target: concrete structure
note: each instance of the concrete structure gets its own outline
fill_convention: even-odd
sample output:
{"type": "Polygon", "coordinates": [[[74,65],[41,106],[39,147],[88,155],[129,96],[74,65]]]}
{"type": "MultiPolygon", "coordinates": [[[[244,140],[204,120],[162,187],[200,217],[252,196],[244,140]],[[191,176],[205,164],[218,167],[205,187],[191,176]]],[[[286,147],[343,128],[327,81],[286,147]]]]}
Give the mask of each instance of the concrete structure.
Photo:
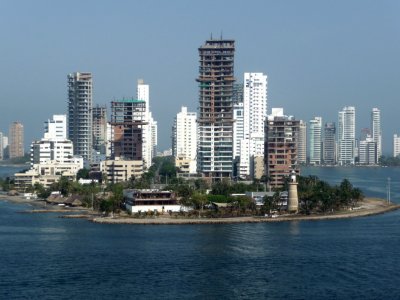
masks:
{"type": "Polygon", "coordinates": [[[252,160],[251,161],[251,174],[252,174],[254,179],[261,179],[262,177],[265,173],[264,156],[253,156],[252,160]]]}
{"type": "Polygon", "coordinates": [[[15,179],[15,186],[18,191],[24,191],[28,187],[32,186],[36,183],[42,184],[45,188],[49,188],[52,184],[60,180],[61,176],[69,178],[72,181],[76,179],[76,175],[79,170],[83,168],[83,158],[75,158],[72,163],[61,163],[54,161],[47,161],[43,163],[39,164],[34,164],[31,169],[24,173],[17,173],[14,175],[15,179]]]}
{"type": "Polygon", "coordinates": [[[290,179],[288,185],[289,185],[288,198],[288,212],[293,213],[297,213],[299,209],[299,203],[297,187],[298,184],[296,178],[296,173],[294,170],[291,172],[290,179]]]}
{"type": "Polygon", "coordinates": [[[301,120],[299,122],[299,133],[297,146],[298,156],[298,163],[301,164],[306,164],[307,162],[307,124],[305,121],[301,120]]]}
{"type": "Polygon", "coordinates": [[[310,120],[309,123],[309,163],[313,165],[320,165],[321,163],[322,151],[322,118],[320,117],[314,117],[314,119],[310,120]]]}
{"type": "Polygon", "coordinates": [[[287,116],[283,114],[283,109],[280,108],[276,109],[274,107],[265,124],[265,152],[264,159],[266,175],[268,179],[268,185],[274,188],[282,187],[286,176],[287,178],[290,174],[293,169],[298,173],[297,147],[298,143],[299,129],[300,120],[295,120],[294,116],[287,116]]]}
{"type": "Polygon", "coordinates": [[[19,122],[14,122],[10,125],[9,132],[9,157],[10,159],[22,157],[24,156],[24,126],[19,122]]]}
{"type": "MultiPolygon", "coordinates": [[[[234,132],[234,144],[235,148],[239,146],[239,153],[236,153],[238,149],[234,149],[238,167],[237,174],[240,178],[252,178],[255,176],[251,172],[251,163],[254,157],[264,157],[264,124],[267,113],[267,76],[262,73],[244,73],[243,106],[243,134],[242,138],[234,132]]],[[[234,111],[234,115],[238,116],[241,110],[234,111]]],[[[233,108],[240,107],[240,106],[236,104],[233,108]]],[[[237,128],[234,124],[234,129],[237,128]]]]}
{"type": "Polygon", "coordinates": [[[44,138],[46,139],[59,140],[63,140],[67,139],[67,126],[66,115],[53,115],[53,119],[48,119],[44,124],[44,131],[45,129],[44,138]]]}
{"type": "Polygon", "coordinates": [[[4,151],[3,138],[3,134],[4,133],[0,132],[0,160],[3,160],[4,158],[4,151]]]}
{"type": "Polygon", "coordinates": [[[96,105],[92,110],[92,120],[93,126],[92,130],[93,138],[93,149],[101,154],[106,154],[107,144],[108,144],[107,135],[107,110],[106,106],[102,106],[96,105]]]}
{"type": "Polygon", "coordinates": [[[154,212],[156,211],[162,214],[170,211],[175,212],[186,210],[188,209],[183,207],[178,203],[175,193],[169,191],[165,191],[154,189],[140,189],[138,190],[124,190],[124,199],[126,204],[126,208],[129,212],[134,213],[140,212],[145,213],[149,211],[154,212]]]}
{"type": "Polygon", "coordinates": [[[323,163],[327,165],[335,165],[336,163],[336,127],[335,123],[330,122],[325,124],[324,130],[323,149],[323,163]]]}
{"type": "Polygon", "coordinates": [[[114,159],[119,158],[127,160],[136,160],[144,161],[143,152],[143,133],[146,115],[146,102],[142,100],[132,99],[123,99],[119,100],[115,100],[111,102],[111,120],[110,124],[112,125],[113,131],[111,143],[111,157],[114,159]]]}
{"type": "Polygon", "coordinates": [[[172,143],[173,155],[175,158],[176,166],[182,167],[181,172],[183,171],[191,173],[196,173],[197,164],[196,160],[197,146],[197,122],[196,124],[197,114],[194,112],[188,112],[186,107],[182,106],[180,111],[175,117],[173,126],[172,131],[172,143]]]}
{"type": "Polygon", "coordinates": [[[355,161],[356,152],[355,129],[355,108],[350,106],[342,108],[344,109],[339,112],[338,119],[338,161],[340,165],[354,165],[355,161]]]}
{"type": "Polygon", "coordinates": [[[382,139],[381,118],[381,114],[379,109],[377,108],[373,108],[371,114],[371,124],[372,138],[375,143],[376,143],[377,151],[377,155],[378,161],[382,154],[382,139]]]}
{"type": "Polygon", "coordinates": [[[143,131],[142,136],[142,153],[144,164],[145,169],[149,169],[152,164],[152,160],[155,156],[157,152],[157,122],[153,119],[152,114],[150,108],[150,102],[149,85],[144,83],[143,79],[139,79],[137,86],[137,99],[145,102],[145,109],[143,117],[139,120],[145,122],[142,126],[143,131]]]}
{"type": "Polygon", "coordinates": [[[143,168],[144,168],[142,160],[125,160],[118,158],[112,160],[105,160],[100,163],[100,169],[106,176],[108,182],[113,183],[123,182],[131,180],[133,178],[139,178],[143,173],[143,168]]]}
{"type": "Polygon", "coordinates": [[[396,157],[400,155],[400,135],[394,134],[393,139],[393,157],[396,157]]]}
{"type": "Polygon", "coordinates": [[[373,137],[369,136],[367,136],[365,140],[360,141],[359,146],[359,164],[366,165],[376,165],[378,162],[377,149],[377,145],[373,137]]]}
{"type": "Polygon", "coordinates": [[[77,155],[82,156],[86,162],[91,162],[91,157],[93,144],[92,141],[93,137],[92,128],[92,95],[93,91],[92,82],[92,73],[81,73],[77,72],[68,75],[68,138],[74,143],[74,154],[77,155]]]}
{"type": "Polygon", "coordinates": [[[199,70],[199,76],[197,80],[199,83],[199,116],[198,120],[199,128],[199,146],[197,155],[198,169],[204,176],[209,177],[215,180],[220,180],[224,177],[232,177],[233,143],[233,84],[235,80],[234,75],[234,60],[235,44],[234,40],[219,39],[217,40],[211,39],[206,41],[204,45],[199,48],[200,65],[199,70]]]}
{"type": "Polygon", "coordinates": [[[244,111],[243,102],[236,102],[238,103],[234,103],[233,110],[234,121],[233,126],[233,158],[236,158],[240,156],[240,146],[241,142],[244,138],[244,111]]]}
{"type": "Polygon", "coordinates": [[[73,151],[73,145],[72,141],[65,139],[43,139],[41,140],[32,142],[31,147],[31,165],[39,164],[43,164],[49,161],[53,161],[57,163],[66,164],[74,162],[73,151]]]}

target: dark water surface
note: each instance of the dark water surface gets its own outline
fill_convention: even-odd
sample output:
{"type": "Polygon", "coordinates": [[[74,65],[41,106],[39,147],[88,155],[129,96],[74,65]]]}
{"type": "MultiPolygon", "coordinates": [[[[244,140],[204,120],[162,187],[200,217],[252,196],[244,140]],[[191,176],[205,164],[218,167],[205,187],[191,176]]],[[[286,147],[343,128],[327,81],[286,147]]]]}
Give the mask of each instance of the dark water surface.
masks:
{"type": "MultiPolygon", "coordinates": [[[[95,224],[79,219],[61,219],[55,214],[22,214],[18,212],[29,207],[0,201],[0,299],[174,299],[178,298],[211,299],[400,299],[400,215],[399,211],[371,217],[342,220],[249,224],[215,225],[133,225],[115,225],[95,224]]],[[[384,186],[378,193],[386,194],[384,186]]]]}

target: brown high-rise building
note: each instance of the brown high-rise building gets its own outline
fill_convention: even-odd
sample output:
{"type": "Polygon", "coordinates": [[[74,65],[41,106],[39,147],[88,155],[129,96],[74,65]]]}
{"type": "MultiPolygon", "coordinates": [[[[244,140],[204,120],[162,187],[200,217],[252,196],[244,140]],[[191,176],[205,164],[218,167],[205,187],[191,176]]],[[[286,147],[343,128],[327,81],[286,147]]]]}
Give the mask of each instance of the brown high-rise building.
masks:
{"type": "Polygon", "coordinates": [[[111,102],[111,124],[113,128],[113,138],[111,142],[111,154],[113,158],[117,158],[117,157],[128,160],[143,160],[142,148],[143,140],[143,125],[147,124],[144,121],[146,109],[146,102],[142,100],[131,99],[115,100],[111,102]]]}
{"type": "Polygon", "coordinates": [[[265,171],[268,185],[274,188],[278,188],[283,186],[286,178],[288,178],[293,170],[298,174],[298,155],[297,153],[299,137],[299,129],[300,121],[291,116],[287,116],[283,115],[283,110],[279,109],[272,109],[272,114],[267,117],[265,124],[265,146],[264,155],[265,171]]]}
{"type": "Polygon", "coordinates": [[[208,177],[215,179],[232,176],[233,136],[233,111],[234,69],[234,60],[235,44],[234,40],[218,39],[210,39],[205,42],[205,44],[198,49],[200,58],[199,76],[197,80],[199,83],[199,113],[198,122],[199,132],[197,160],[197,171],[208,177]]]}
{"type": "Polygon", "coordinates": [[[21,122],[14,122],[10,125],[9,132],[9,158],[11,159],[21,157],[25,156],[24,155],[24,128],[21,122]]]}

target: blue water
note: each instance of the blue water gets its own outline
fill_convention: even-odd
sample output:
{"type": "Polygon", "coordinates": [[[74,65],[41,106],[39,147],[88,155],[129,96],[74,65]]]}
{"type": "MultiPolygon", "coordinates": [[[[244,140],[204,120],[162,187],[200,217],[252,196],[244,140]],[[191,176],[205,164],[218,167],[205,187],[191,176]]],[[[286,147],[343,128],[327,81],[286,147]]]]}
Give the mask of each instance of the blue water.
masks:
{"type": "Polygon", "coordinates": [[[0,299],[174,299],[178,298],[199,299],[399,299],[400,291],[399,269],[400,265],[400,211],[371,217],[342,220],[253,224],[161,226],[153,225],[108,225],[94,224],[82,219],[63,219],[54,214],[22,214],[17,212],[30,207],[0,201],[0,299]]]}

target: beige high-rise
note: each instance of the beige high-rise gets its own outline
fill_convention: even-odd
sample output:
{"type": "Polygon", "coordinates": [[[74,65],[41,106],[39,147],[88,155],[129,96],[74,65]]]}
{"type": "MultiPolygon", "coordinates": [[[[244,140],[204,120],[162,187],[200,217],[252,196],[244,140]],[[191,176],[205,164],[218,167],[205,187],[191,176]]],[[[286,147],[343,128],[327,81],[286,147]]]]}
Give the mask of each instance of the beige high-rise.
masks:
{"type": "Polygon", "coordinates": [[[14,122],[10,125],[9,132],[9,137],[10,141],[9,144],[9,155],[10,159],[16,158],[25,156],[24,155],[24,128],[21,122],[14,122]]]}

